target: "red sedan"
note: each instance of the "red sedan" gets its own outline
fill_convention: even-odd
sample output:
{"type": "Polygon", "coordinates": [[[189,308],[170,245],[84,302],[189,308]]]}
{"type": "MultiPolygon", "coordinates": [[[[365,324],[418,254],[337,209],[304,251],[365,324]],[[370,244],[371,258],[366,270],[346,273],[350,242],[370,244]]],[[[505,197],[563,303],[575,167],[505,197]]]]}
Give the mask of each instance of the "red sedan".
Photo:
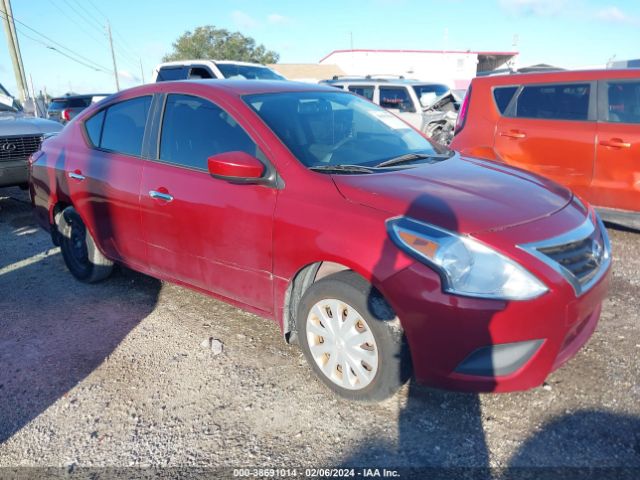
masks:
{"type": "Polygon", "coordinates": [[[565,188],[536,175],[502,164],[465,157],[433,144],[398,118],[357,95],[327,87],[289,82],[187,81],[152,84],[117,93],[83,112],[31,157],[31,195],[39,223],[52,234],[71,273],[80,281],[95,282],[107,278],[116,262],[153,276],[193,288],[278,322],[287,341],[298,341],[316,375],[341,396],[374,401],[390,396],[413,373],[418,381],[434,386],[475,391],[508,391],[532,388],[577,352],[594,331],[607,288],[611,259],[607,233],[594,211],[565,188]]]}

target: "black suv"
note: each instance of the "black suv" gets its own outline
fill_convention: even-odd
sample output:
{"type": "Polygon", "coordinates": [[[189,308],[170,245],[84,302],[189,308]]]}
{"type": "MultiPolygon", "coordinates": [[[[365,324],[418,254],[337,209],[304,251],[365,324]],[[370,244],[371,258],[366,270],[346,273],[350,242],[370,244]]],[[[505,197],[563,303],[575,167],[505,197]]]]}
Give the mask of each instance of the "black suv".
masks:
{"type": "Polygon", "coordinates": [[[92,104],[110,95],[111,94],[86,94],[82,95],[66,95],[62,97],[52,99],[48,107],[47,114],[47,118],[58,121],[64,124],[68,122],[83,110],[92,104]]]}

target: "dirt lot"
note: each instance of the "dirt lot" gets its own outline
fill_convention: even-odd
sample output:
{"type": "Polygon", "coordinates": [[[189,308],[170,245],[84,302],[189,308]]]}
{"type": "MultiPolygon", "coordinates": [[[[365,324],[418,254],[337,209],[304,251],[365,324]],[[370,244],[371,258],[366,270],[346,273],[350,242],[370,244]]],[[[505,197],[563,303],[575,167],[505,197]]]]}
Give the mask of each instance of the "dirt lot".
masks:
{"type": "Polygon", "coordinates": [[[64,266],[59,250],[52,248],[49,237],[34,225],[26,195],[18,189],[0,189],[0,467],[23,466],[270,466],[274,467],[352,465],[491,467],[524,466],[640,466],[640,234],[611,229],[615,260],[612,289],[596,334],[578,356],[549,378],[546,386],[522,393],[474,395],[442,392],[409,384],[391,400],[379,405],[352,404],[335,398],[311,373],[297,347],[285,345],[274,324],[197,293],[123,269],[101,285],[84,285],[74,280],[64,266]],[[224,352],[217,355],[200,344],[211,336],[224,342],[224,352]]]}

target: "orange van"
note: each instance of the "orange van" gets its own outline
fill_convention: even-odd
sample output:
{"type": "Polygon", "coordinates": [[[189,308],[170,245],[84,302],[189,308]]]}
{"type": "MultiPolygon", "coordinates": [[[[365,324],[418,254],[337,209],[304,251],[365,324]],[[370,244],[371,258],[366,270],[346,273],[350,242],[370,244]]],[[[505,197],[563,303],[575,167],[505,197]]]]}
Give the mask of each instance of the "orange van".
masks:
{"type": "Polygon", "coordinates": [[[595,206],[605,220],[640,230],[640,70],[561,71],[479,77],[473,80],[460,110],[455,135],[451,147],[462,153],[500,161],[532,171],[564,184],[595,206]]]}

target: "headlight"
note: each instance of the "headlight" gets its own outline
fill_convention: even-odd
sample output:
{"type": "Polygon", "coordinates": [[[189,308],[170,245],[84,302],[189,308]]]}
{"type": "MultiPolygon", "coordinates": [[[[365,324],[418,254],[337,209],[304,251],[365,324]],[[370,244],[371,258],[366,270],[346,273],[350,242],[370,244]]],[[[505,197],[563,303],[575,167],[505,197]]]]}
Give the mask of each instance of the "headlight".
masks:
{"type": "Polygon", "coordinates": [[[520,265],[474,239],[404,217],[391,219],[387,223],[390,237],[399,248],[438,271],[443,281],[443,288],[446,292],[466,296],[507,300],[525,300],[534,298],[549,290],[540,281],[520,265]]]}

